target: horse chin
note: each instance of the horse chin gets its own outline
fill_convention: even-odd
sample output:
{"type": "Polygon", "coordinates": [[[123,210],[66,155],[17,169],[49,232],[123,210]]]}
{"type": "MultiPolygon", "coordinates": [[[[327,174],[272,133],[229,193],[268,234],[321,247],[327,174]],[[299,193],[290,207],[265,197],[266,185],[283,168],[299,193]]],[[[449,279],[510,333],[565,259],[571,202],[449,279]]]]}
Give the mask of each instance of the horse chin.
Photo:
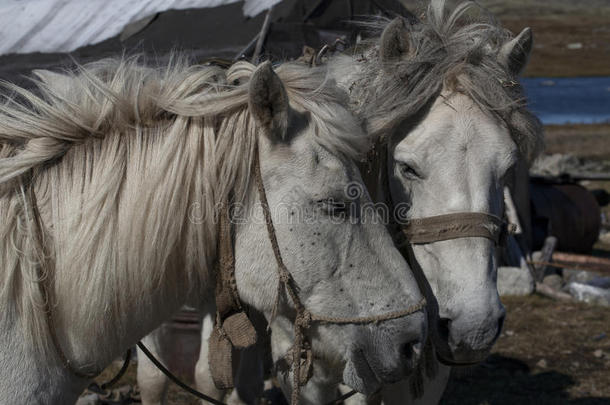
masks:
{"type": "Polygon", "coordinates": [[[359,351],[353,353],[350,359],[348,360],[343,373],[343,382],[353,389],[365,395],[370,395],[378,391],[381,387],[381,385],[366,359],[365,354],[359,351]]]}

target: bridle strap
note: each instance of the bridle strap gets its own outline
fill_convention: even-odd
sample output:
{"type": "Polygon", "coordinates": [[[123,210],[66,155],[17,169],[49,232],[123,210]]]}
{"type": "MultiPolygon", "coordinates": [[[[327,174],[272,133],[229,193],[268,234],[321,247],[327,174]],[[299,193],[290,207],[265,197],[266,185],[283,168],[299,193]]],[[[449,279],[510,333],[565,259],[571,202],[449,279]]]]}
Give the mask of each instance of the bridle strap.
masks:
{"type": "Polygon", "coordinates": [[[461,212],[409,220],[401,228],[408,242],[412,244],[424,244],[461,238],[476,237],[486,238],[492,240],[496,245],[500,245],[503,241],[507,233],[511,231],[511,227],[503,220],[495,215],[479,212],[461,212]]]}
{"type": "Polygon", "coordinates": [[[291,399],[291,405],[299,404],[300,387],[305,385],[310,376],[312,363],[311,345],[307,342],[305,334],[313,322],[332,324],[361,324],[374,323],[401,318],[422,310],[426,305],[425,297],[418,303],[403,310],[364,317],[337,317],[314,314],[306,309],[297,293],[298,289],[294,280],[283,261],[264,186],[260,165],[258,145],[254,149],[253,176],[257,186],[259,198],[265,219],[268,235],[277,264],[278,278],[278,290],[275,301],[271,323],[279,305],[280,294],[283,288],[288,293],[296,311],[296,317],[294,323],[294,332],[295,336],[292,351],[293,388],[291,399]],[[305,365],[301,364],[303,358],[305,365]]]}

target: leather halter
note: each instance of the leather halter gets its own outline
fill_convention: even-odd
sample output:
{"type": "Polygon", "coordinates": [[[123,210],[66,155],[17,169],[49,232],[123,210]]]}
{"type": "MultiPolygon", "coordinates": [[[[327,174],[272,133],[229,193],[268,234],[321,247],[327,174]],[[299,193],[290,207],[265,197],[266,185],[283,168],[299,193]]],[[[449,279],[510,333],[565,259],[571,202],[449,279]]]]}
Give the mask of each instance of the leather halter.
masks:
{"type": "MultiPolygon", "coordinates": [[[[502,246],[506,241],[507,236],[516,232],[516,225],[509,223],[497,216],[489,213],[479,212],[458,212],[426,217],[400,220],[392,216],[391,219],[399,232],[399,235],[395,235],[398,246],[427,244],[442,241],[464,238],[478,237],[490,239],[497,246],[502,246]]],[[[387,164],[388,156],[387,142],[377,142],[369,158],[369,171],[374,169],[378,171],[382,195],[384,196],[386,202],[393,213],[395,205],[390,190],[387,164]]]]}
{"type": "Polygon", "coordinates": [[[461,212],[409,220],[406,224],[401,226],[402,231],[407,240],[410,244],[424,244],[461,238],[474,237],[480,237],[492,240],[496,246],[503,244],[508,234],[514,231],[514,224],[508,224],[500,218],[491,214],[479,212],[461,212]]]}

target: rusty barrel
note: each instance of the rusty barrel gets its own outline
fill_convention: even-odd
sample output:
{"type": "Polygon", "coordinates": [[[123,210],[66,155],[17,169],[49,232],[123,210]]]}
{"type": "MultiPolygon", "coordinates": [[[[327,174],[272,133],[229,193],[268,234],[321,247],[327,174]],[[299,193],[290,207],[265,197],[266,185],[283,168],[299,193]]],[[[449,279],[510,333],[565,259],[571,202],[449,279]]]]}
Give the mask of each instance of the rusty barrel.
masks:
{"type": "Polygon", "coordinates": [[[558,250],[580,253],[586,253],[590,252],[599,235],[601,223],[600,208],[594,196],[585,188],[577,184],[550,184],[531,182],[530,189],[533,229],[534,249],[539,250],[546,236],[554,236],[558,238],[558,250]]]}

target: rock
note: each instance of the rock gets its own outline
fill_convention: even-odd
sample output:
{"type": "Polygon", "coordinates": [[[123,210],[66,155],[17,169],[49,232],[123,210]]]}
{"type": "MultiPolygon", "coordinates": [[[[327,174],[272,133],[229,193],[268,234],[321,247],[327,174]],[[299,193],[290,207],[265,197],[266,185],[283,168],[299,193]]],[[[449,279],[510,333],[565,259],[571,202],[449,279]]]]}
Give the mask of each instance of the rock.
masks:
{"type": "Polygon", "coordinates": [[[566,154],[553,154],[551,155],[542,155],[537,158],[530,171],[532,175],[551,176],[558,176],[562,174],[581,170],[582,164],[581,160],[577,156],[566,154]]]}
{"type": "Polygon", "coordinates": [[[88,394],[80,397],[75,404],[76,405],[101,405],[101,401],[98,395],[96,394],[88,394]]]}
{"type": "Polygon", "coordinates": [[[593,352],[594,357],[598,358],[602,358],[604,356],[604,352],[600,349],[598,349],[593,352]]]}
{"type": "Polygon", "coordinates": [[[606,306],[610,306],[610,290],[608,290],[596,287],[581,283],[572,282],[568,284],[567,288],[569,292],[576,300],[599,305],[606,306]]]}
{"type": "Polygon", "coordinates": [[[517,267],[498,267],[497,282],[498,291],[501,296],[512,295],[520,296],[533,294],[535,288],[535,284],[532,276],[530,272],[524,269],[517,267]]]}
{"type": "Polygon", "coordinates": [[[595,279],[599,277],[599,275],[595,273],[582,270],[572,269],[564,269],[562,275],[563,273],[563,278],[566,283],[574,282],[586,284],[590,281],[595,279]]]}
{"type": "Polygon", "coordinates": [[[556,274],[552,274],[544,277],[543,282],[543,283],[556,290],[560,290],[561,289],[563,285],[563,281],[562,277],[556,274]]]}
{"type": "Polygon", "coordinates": [[[536,366],[540,368],[547,368],[547,363],[545,359],[542,359],[536,363],[536,366]]]}
{"type": "Polygon", "coordinates": [[[566,301],[572,301],[573,299],[571,295],[565,292],[558,290],[552,288],[545,284],[536,282],[536,293],[555,300],[566,301]]]}
{"type": "Polygon", "coordinates": [[[566,45],[567,49],[572,50],[578,50],[583,48],[583,44],[579,42],[574,42],[576,43],[570,43],[566,45]]]}

